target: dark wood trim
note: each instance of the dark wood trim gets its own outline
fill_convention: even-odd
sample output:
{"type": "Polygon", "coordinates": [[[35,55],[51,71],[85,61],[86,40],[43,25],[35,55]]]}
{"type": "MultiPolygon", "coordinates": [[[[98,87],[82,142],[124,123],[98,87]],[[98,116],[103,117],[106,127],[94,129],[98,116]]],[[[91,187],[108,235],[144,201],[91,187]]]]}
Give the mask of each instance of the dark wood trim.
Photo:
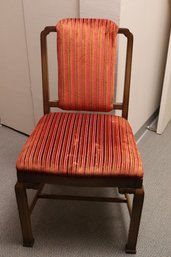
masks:
{"type": "Polygon", "coordinates": [[[138,178],[122,177],[106,177],[102,176],[100,177],[90,176],[84,177],[86,176],[71,176],[67,175],[67,176],[58,175],[50,174],[36,173],[31,172],[33,173],[27,172],[17,172],[18,181],[24,183],[28,188],[31,183],[39,184],[37,183],[46,184],[52,184],[68,186],[95,187],[114,187],[125,188],[129,188],[130,193],[131,189],[140,188],[142,187],[142,179],[137,177],[138,178]]]}
{"type": "Polygon", "coordinates": [[[87,196],[73,195],[64,195],[48,194],[40,194],[39,193],[38,198],[42,199],[46,199],[63,200],[73,200],[86,201],[105,202],[122,203],[127,203],[127,199],[126,198],[116,197],[96,197],[90,196],[92,197],[87,196]]]}
{"type": "Polygon", "coordinates": [[[113,109],[116,110],[122,110],[123,108],[123,104],[121,103],[117,103],[113,104],[113,109]]]}
{"type": "Polygon", "coordinates": [[[128,238],[125,251],[127,253],[136,254],[136,246],[137,242],[140,223],[143,204],[144,198],[144,191],[143,187],[137,188],[119,188],[120,193],[125,195],[126,198],[116,197],[100,197],[78,196],[67,195],[45,194],[39,194],[42,189],[43,185],[38,189],[36,196],[36,200],[32,199],[34,200],[29,209],[26,191],[27,188],[31,188],[32,184],[34,186],[33,181],[30,181],[30,184],[23,183],[21,182],[17,182],[15,188],[17,201],[22,231],[23,237],[23,245],[29,247],[33,247],[34,239],[32,235],[31,222],[30,215],[34,206],[38,199],[58,199],[77,200],[86,201],[109,202],[114,202],[127,203],[128,209],[130,213],[131,218],[129,231],[128,238]],[[133,203],[132,209],[126,194],[134,194],[133,203]]]}
{"type": "Polygon", "coordinates": [[[133,44],[133,35],[129,30],[124,28],[120,28],[118,33],[120,34],[124,34],[127,39],[127,44],[126,61],[125,74],[124,87],[123,104],[123,108],[122,117],[125,117],[123,118],[128,119],[128,114],[129,100],[130,90],[131,72],[132,62],[133,44]]]}
{"type": "Polygon", "coordinates": [[[44,184],[42,184],[37,191],[30,205],[29,210],[30,216],[38,200],[39,196],[41,193],[44,187],[44,184]]]}
{"type": "Polygon", "coordinates": [[[125,197],[127,201],[126,200],[127,204],[127,205],[130,217],[131,219],[132,211],[132,206],[130,198],[128,194],[125,194],[125,197]]]}
{"type": "Polygon", "coordinates": [[[23,183],[21,183],[17,182],[15,186],[15,190],[18,207],[19,214],[21,226],[23,238],[23,246],[30,247],[32,247],[34,243],[34,239],[32,233],[31,222],[30,215],[29,211],[28,202],[26,191],[26,188],[23,183]]]}
{"type": "MultiPolygon", "coordinates": [[[[58,107],[59,109],[59,102],[56,100],[51,101],[49,98],[49,86],[48,71],[48,67],[47,46],[47,35],[52,32],[56,32],[56,27],[54,26],[47,26],[41,33],[41,53],[42,71],[42,75],[43,95],[43,100],[44,112],[45,114],[50,112],[50,108],[53,107],[58,107]]],[[[120,28],[118,32],[118,34],[123,34],[127,39],[127,49],[126,60],[125,73],[124,88],[123,103],[114,103],[113,105],[113,109],[116,110],[122,110],[122,117],[126,118],[127,120],[128,116],[129,95],[130,89],[131,70],[132,58],[133,40],[133,36],[132,34],[128,29],[124,28],[120,28]]]]}
{"type": "Polygon", "coordinates": [[[59,101],[57,100],[55,101],[49,101],[49,106],[52,107],[59,107],[59,101]]]}
{"type": "Polygon", "coordinates": [[[126,253],[135,254],[136,252],[136,247],[138,236],[139,229],[141,217],[143,205],[144,197],[144,191],[143,186],[142,188],[136,189],[134,194],[132,212],[130,224],[129,230],[128,239],[126,246],[126,250],[125,248],[126,253]]]}
{"type": "MultiPolygon", "coordinates": [[[[49,107],[53,107],[60,108],[59,105],[59,101],[58,100],[54,101],[56,100],[52,101],[48,101],[48,103],[49,107]]],[[[123,108],[123,104],[121,103],[116,103],[114,104],[113,105],[113,109],[122,110],[123,108]]]]}
{"type": "Polygon", "coordinates": [[[42,74],[42,78],[43,96],[43,102],[44,114],[46,114],[50,112],[49,101],[49,86],[48,69],[48,64],[47,47],[47,41],[48,29],[45,28],[41,33],[41,56],[42,74]]]}

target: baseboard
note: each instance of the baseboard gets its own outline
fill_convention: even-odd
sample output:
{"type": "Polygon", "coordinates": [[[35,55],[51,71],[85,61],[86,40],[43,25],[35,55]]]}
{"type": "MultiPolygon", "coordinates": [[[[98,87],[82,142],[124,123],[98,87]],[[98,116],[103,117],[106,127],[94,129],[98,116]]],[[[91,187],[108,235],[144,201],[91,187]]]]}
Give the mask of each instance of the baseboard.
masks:
{"type": "Polygon", "coordinates": [[[144,134],[147,129],[148,125],[149,127],[151,123],[155,120],[159,113],[159,107],[149,118],[142,126],[136,133],[134,136],[135,136],[136,141],[144,134]]]}
{"type": "Polygon", "coordinates": [[[1,123],[0,126],[2,126],[12,130],[25,136],[29,137],[29,135],[25,133],[11,127],[1,123]]]}

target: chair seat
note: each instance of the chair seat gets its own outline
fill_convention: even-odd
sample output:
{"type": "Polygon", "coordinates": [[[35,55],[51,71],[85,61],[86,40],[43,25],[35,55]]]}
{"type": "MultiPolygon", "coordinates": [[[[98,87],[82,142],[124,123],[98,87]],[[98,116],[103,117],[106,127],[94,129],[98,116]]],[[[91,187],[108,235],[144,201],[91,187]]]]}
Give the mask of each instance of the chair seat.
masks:
{"type": "Polygon", "coordinates": [[[31,172],[61,175],[86,176],[99,176],[136,177],[140,178],[143,177],[143,171],[142,162],[140,158],[131,128],[127,120],[118,116],[98,114],[76,113],[52,113],[44,115],[40,120],[25,144],[18,158],[16,166],[18,172],[31,172]]]}

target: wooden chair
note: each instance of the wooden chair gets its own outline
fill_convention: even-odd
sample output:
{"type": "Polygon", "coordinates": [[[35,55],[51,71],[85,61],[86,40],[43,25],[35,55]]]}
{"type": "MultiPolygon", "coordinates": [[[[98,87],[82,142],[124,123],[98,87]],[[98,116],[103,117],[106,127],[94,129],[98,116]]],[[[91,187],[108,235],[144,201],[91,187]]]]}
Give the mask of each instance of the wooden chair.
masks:
{"type": "Polygon", "coordinates": [[[117,25],[110,20],[96,19],[64,19],[55,26],[48,26],[41,33],[41,50],[42,70],[43,92],[44,114],[24,146],[22,151],[17,160],[17,181],[15,188],[23,239],[23,245],[29,247],[33,246],[34,240],[32,233],[30,216],[38,198],[81,200],[88,201],[99,201],[127,203],[131,219],[126,247],[126,253],[136,253],[136,246],[144,197],[143,182],[143,172],[142,163],[136,145],[131,128],[127,120],[129,99],[133,40],[133,36],[128,29],[122,28],[118,29],[117,25]],[[123,197],[96,197],[46,194],[42,191],[44,184],[52,184],[69,186],[96,187],[116,187],[123,197]],[[116,58],[116,34],[123,34],[127,39],[127,47],[123,103],[112,103],[114,96],[114,73],[116,58]],[[47,62],[47,35],[52,32],[57,32],[58,66],[58,79],[59,101],[53,101],[49,99],[48,67],[47,62]],[[28,204],[26,189],[33,189],[38,190],[30,206],[28,204]],[[122,117],[109,114],[100,114],[99,111],[107,112],[113,109],[122,111],[122,117]],[[57,107],[71,111],[67,112],[50,113],[50,107],[57,107]],[[132,206],[128,194],[134,194],[132,206]],[[79,111],[91,111],[91,113],[84,113],[79,111]],[[78,110],[73,113],[71,110],[78,110]]]}

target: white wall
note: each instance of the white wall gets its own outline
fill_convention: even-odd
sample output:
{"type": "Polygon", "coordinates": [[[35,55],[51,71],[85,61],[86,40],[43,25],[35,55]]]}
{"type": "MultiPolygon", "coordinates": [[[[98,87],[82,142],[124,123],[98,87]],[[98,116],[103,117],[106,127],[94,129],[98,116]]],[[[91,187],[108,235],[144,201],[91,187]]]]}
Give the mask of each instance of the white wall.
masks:
{"type": "Polygon", "coordinates": [[[20,0],[15,1],[11,0],[1,1],[0,16],[0,82],[0,108],[1,122],[4,124],[26,133],[30,133],[34,126],[34,120],[32,100],[30,86],[30,79],[29,74],[27,54],[25,32],[23,14],[22,1],[20,0]]]}
{"type": "MultiPolygon", "coordinates": [[[[67,17],[96,17],[109,18],[115,20],[122,27],[128,27],[134,33],[134,45],[132,77],[129,119],[133,127],[134,133],[140,128],[159,106],[166,56],[169,31],[170,16],[169,0],[82,0],[67,0],[59,1],[53,0],[49,1],[41,0],[16,0],[15,3],[11,0],[7,0],[1,4],[0,17],[1,34],[0,49],[1,51],[0,62],[1,75],[0,80],[0,112],[2,120],[8,125],[24,132],[29,132],[34,125],[34,117],[37,122],[43,112],[40,49],[40,31],[47,25],[55,25],[58,20],[67,17]],[[24,25],[23,15],[25,20],[24,25]]],[[[56,54],[56,44],[53,36],[50,36],[49,42],[50,48],[49,56],[50,62],[51,99],[56,98],[57,94],[57,72],[56,54]]],[[[123,84],[124,57],[125,52],[124,49],[125,45],[124,41],[120,39],[119,55],[118,78],[119,89],[123,84]]],[[[121,94],[121,90],[117,90],[117,99],[119,99],[121,94]]]]}
{"type": "MultiPolygon", "coordinates": [[[[31,0],[23,0],[24,8],[24,12],[26,28],[26,32],[28,51],[31,79],[31,86],[33,94],[34,111],[36,123],[43,114],[42,89],[41,66],[40,43],[40,33],[44,28],[46,26],[55,26],[58,20],[68,17],[78,17],[79,11],[79,0],[65,0],[59,1],[53,0],[49,1],[43,0],[39,0],[35,1],[31,0]]],[[[49,54],[50,64],[49,71],[51,92],[50,93],[51,98],[57,100],[57,67],[56,44],[56,32],[54,34],[48,37],[49,47],[49,54]]]]}
{"type": "Polygon", "coordinates": [[[164,81],[163,86],[161,102],[159,116],[157,127],[157,133],[162,134],[168,123],[171,119],[171,32],[170,35],[170,40],[168,49],[166,66],[165,73],[164,81]]]}
{"type": "Polygon", "coordinates": [[[119,0],[80,0],[80,17],[84,18],[107,18],[113,20],[118,24],[119,24],[120,16],[120,6],[121,1],[119,0]]]}
{"type": "MultiPolygon", "coordinates": [[[[133,55],[132,78],[131,89],[130,106],[129,119],[133,127],[134,133],[138,130],[155,111],[159,107],[162,87],[164,72],[167,51],[167,47],[170,27],[170,5],[168,0],[123,0],[121,6],[120,27],[128,27],[134,33],[134,51],[133,55]]],[[[123,67],[120,67],[120,72],[122,72],[123,67]]],[[[122,50],[121,46],[120,50],[122,50]]]]}
{"type": "MultiPolygon", "coordinates": [[[[169,15],[170,15],[169,0],[121,0],[123,1],[117,0],[80,0],[80,17],[87,17],[108,18],[114,20],[121,27],[129,28],[134,35],[134,45],[133,58],[132,71],[131,90],[129,112],[129,120],[133,128],[135,134],[141,127],[156,110],[159,107],[163,80],[169,31],[170,21],[169,15]]],[[[118,60],[117,83],[117,93],[116,98],[117,102],[122,101],[124,78],[125,59],[126,49],[126,40],[123,36],[119,36],[119,49],[118,60]]]]}

